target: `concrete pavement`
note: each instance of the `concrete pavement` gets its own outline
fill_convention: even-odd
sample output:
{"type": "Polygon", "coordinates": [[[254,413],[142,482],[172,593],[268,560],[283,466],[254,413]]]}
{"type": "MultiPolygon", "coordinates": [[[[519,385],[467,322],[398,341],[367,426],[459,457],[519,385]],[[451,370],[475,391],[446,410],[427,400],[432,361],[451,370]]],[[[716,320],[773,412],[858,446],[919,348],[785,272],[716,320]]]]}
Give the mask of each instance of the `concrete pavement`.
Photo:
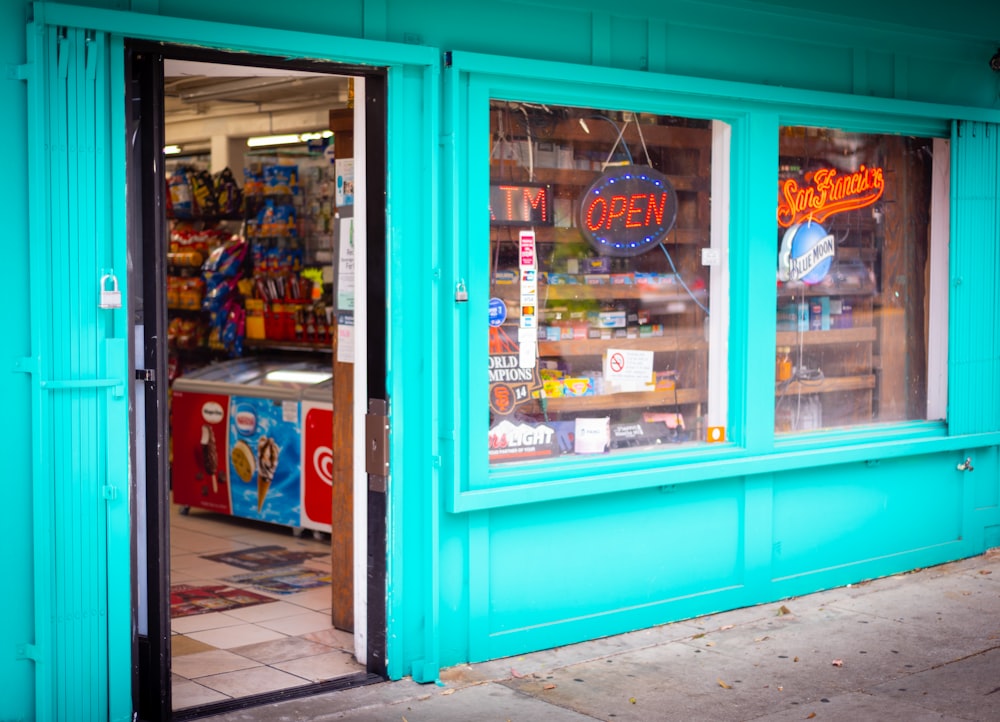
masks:
{"type": "Polygon", "coordinates": [[[980,720],[1000,720],[1000,548],[979,556],[927,569],[768,604],[716,614],[613,637],[505,659],[443,670],[440,685],[418,685],[407,679],[351,689],[204,718],[218,722],[341,720],[373,722],[465,722],[472,721],[553,722],[683,720],[761,720],[772,722],[799,720],[980,720]]]}

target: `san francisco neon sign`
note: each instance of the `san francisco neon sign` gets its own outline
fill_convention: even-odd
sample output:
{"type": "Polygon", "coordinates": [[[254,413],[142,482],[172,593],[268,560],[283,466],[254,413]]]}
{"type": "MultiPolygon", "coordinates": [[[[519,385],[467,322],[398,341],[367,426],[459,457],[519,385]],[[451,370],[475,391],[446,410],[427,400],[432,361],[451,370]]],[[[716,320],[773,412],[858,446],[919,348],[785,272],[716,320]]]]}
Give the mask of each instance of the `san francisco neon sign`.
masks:
{"type": "Polygon", "coordinates": [[[787,228],[794,224],[809,220],[820,223],[834,214],[866,207],[876,202],[883,194],[885,183],[883,168],[861,165],[857,171],[847,174],[839,174],[838,169],[826,168],[805,175],[806,184],[802,185],[794,178],[783,181],[780,185],[780,194],[777,216],[779,226],[787,228]]]}

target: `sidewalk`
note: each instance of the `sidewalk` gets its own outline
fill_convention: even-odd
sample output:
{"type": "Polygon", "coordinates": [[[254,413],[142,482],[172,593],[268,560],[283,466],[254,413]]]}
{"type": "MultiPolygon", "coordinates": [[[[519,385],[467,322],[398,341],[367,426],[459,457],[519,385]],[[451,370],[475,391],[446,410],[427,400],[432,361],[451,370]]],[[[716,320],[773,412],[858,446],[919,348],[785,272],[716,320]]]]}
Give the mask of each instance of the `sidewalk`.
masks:
{"type": "Polygon", "coordinates": [[[532,654],[443,670],[440,685],[419,685],[405,679],[203,718],[223,722],[323,720],[434,722],[504,721],[547,722],[690,720],[764,720],[772,722],[799,720],[1000,720],[1000,548],[983,555],[911,573],[532,654]]]}

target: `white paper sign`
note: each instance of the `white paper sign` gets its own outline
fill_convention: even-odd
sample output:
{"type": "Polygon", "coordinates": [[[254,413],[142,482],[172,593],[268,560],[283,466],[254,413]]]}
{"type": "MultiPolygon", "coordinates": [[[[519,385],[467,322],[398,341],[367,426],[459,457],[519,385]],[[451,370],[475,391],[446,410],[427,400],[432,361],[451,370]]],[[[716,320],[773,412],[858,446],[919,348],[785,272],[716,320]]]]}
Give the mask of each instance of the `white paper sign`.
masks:
{"type": "Polygon", "coordinates": [[[593,454],[606,452],[610,445],[610,417],[594,418],[577,417],[575,421],[574,452],[578,454],[593,454]]]}
{"type": "Polygon", "coordinates": [[[343,363],[354,363],[355,359],[355,345],[353,327],[353,318],[343,318],[338,322],[337,331],[337,361],[343,363]]]}
{"type": "Polygon", "coordinates": [[[519,368],[534,368],[537,357],[537,331],[532,328],[518,328],[519,358],[519,368]]]}
{"type": "Polygon", "coordinates": [[[603,372],[606,389],[610,392],[628,392],[649,391],[654,389],[653,368],[654,355],[652,351],[628,349],[616,349],[612,348],[607,350],[604,357],[603,372]]]}
{"type": "Polygon", "coordinates": [[[354,200],[354,158],[348,158],[346,159],[335,159],[336,190],[335,195],[335,202],[338,207],[352,205],[354,200]]]}
{"type": "Polygon", "coordinates": [[[536,268],[536,254],[535,233],[532,231],[521,231],[519,235],[519,247],[520,251],[519,262],[519,266],[521,270],[536,268]]]}
{"type": "Polygon", "coordinates": [[[336,285],[337,291],[337,310],[348,311],[354,310],[355,294],[355,257],[353,231],[353,218],[341,218],[339,225],[339,248],[337,281],[336,285]]]}

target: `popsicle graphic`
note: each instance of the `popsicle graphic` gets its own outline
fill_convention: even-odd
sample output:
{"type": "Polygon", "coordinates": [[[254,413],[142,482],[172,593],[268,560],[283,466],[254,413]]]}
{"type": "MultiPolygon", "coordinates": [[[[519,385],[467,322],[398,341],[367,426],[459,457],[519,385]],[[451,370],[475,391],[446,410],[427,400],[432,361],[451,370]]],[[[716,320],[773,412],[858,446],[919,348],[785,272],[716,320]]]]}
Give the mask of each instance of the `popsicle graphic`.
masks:
{"type": "Polygon", "coordinates": [[[261,512],[277,466],[280,449],[272,438],[262,436],[258,442],[258,513],[261,512]]]}
{"type": "Polygon", "coordinates": [[[206,424],[202,426],[201,435],[201,447],[203,464],[206,472],[210,477],[213,493],[218,493],[218,454],[215,437],[210,427],[206,424]]]}

